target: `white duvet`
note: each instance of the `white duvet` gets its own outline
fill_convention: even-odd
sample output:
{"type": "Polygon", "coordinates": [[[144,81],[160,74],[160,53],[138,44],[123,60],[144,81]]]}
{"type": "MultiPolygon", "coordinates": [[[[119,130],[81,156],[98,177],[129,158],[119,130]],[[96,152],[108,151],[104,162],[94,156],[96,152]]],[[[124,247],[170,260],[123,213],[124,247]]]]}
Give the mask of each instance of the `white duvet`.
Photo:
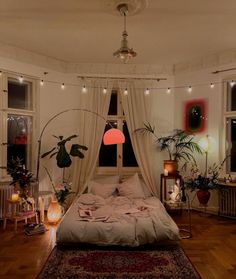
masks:
{"type": "Polygon", "coordinates": [[[88,243],[102,245],[110,245],[137,246],[143,244],[159,242],[165,240],[179,240],[179,230],[173,219],[169,216],[164,207],[158,198],[152,197],[141,199],[132,199],[120,196],[113,196],[106,199],[96,195],[90,194],[83,194],[77,198],[63,218],[57,230],[57,243],[88,243]],[[89,218],[83,217],[82,213],[87,210],[92,214],[89,218]]]}

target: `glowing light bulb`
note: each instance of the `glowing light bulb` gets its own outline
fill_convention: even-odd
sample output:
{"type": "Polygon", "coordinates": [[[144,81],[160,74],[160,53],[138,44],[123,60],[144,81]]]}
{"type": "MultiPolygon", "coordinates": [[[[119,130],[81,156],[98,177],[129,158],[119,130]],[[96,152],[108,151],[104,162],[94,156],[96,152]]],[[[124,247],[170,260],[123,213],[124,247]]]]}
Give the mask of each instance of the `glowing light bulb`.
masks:
{"type": "Polygon", "coordinates": [[[211,90],[212,89],[215,87],[214,83],[211,83],[210,86],[211,90]]]}
{"type": "Polygon", "coordinates": [[[128,95],[128,90],[127,87],[124,91],[124,95],[128,95]]]}
{"type": "Polygon", "coordinates": [[[42,86],[44,85],[44,81],[42,79],[40,82],[41,87],[42,86]]]}
{"type": "Polygon", "coordinates": [[[235,81],[233,79],[230,83],[230,85],[232,88],[235,84],[235,81]]]}
{"type": "Polygon", "coordinates": [[[150,93],[150,91],[147,87],[144,93],[145,95],[149,95],[150,93]]]}
{"type": "Polygon", "coordinates": [[[19,78],[19,82],[22,83],[23,81],[23,76],[20,76],[19,78]]]}
{"type": "Polygon", "coordinates": [[[82,93],[86,93],[87,91],[87,89],[85,85],[82,87],[82,93]]]}
{"type": "Polygon", "coordinates": [[[65,88],[65,84],[63,82],[61,85],[61,89],[64,90],[65,88]]]}
{"type": "Polygon", "coordinates": [[[192,86],[189,86],[188,88],[188,92],[191,93],[192,91],[192,86]]]}
{"type": "Polygon", "coordinates": [[[107,88],[105,86],[103,89],[103,93],[106,94],[107,92],[107,88]]]}
{"type": "Polygon", "coordinates": [[[168,86],[166,93],[169,94],[171,93],[171,90],[168,86]]]}

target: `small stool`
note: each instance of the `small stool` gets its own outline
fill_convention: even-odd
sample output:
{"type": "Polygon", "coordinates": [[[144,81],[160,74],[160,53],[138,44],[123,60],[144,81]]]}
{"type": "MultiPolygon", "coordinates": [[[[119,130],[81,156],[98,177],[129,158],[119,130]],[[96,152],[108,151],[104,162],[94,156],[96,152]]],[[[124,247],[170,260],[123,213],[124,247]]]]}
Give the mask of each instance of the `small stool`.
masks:
{"type": "Polygon", "coordinates": [[[15,201],[8,199],[7,202],[7,210],[6,208],[4,214],[4,218],[3,229],[6,230],[7,220],[14,221],[14,228],[16,232],[17,230],[17,223],[20,221],[24,220],[27,225],[27,223],[29,218],[35,217],[35,220],[37,224],[38,222],[38,216],[33,202],[31,210],[26,211],[22,211],[22,207],[20,201],[15,201]]]}

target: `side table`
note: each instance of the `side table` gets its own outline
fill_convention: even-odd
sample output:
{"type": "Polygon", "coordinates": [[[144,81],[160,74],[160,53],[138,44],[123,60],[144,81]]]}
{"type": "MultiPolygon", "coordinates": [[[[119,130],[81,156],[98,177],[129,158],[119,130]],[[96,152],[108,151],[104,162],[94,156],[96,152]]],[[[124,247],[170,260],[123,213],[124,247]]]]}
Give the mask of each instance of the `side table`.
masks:
{"type": "Polygon", "coordinates": [[[33,202],[31,210],[23,211],[22,210],[21,206],[20,201],[13,201],[9,199],[7,201],[7,208],[5,208],[4,213],[4,218],[3,229],[6,230],[7,220],[13,221],[14,223],[14,228],[16,232],[17,230],[17,223],[20,221],[24,220],[27,225],[27,223],[29,218],[35,217],[35,220],[37,224],[38,222],[38,217],[37,212],[36,212],[34,203],[33,202]]]}

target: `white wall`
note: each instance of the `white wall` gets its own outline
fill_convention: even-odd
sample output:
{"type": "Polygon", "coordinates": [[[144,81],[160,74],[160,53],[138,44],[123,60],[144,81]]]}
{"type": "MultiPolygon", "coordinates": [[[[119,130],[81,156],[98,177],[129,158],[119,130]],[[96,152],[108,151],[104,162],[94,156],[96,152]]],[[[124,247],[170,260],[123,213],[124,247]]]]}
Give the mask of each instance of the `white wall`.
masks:
{"type": "MultiPolygon", "coordinates": [[[[194,88],[190,95],[185,88],[176,89],[174,107],[175,114],[174,119],[174,126],[177,128],[183,128],[184,108],[184,103],[189,100],[194,99],[206,99],[208,104],[207,113],[207,127],[205,132],[196,135],[197,142],[199,139],[207,134],[214,138],[215,144],[213,152],[208,155],[209,162],[208,166],[215,162],[218,163],[222,161],[224,157],[224,137],[223,114],[223,80],[236,74],[236,71],[224,72],[220,74],[213,74],[211,73],[217,69],[215,67],[202,70],[178,73],[175,76],[175,86],[182,86],[186,85],[186,89],[190,84],[194,88]],[[210,89],[210,83],[215,83],[214,89],[210,89]]],[[[218,211],[218,200],[216,194],[215,190],[210,201],[208,211],[218,211]]],[[[197,160],[202,170],[204,171],[205,165],[205,156],[197,156],[197,160]]],[[[229,64],[222,67],[220,67],[226,69],[235,67],[235,64],[229,64]]],[[[193,203],[197,206],[196,198],[193,203]]]]}

